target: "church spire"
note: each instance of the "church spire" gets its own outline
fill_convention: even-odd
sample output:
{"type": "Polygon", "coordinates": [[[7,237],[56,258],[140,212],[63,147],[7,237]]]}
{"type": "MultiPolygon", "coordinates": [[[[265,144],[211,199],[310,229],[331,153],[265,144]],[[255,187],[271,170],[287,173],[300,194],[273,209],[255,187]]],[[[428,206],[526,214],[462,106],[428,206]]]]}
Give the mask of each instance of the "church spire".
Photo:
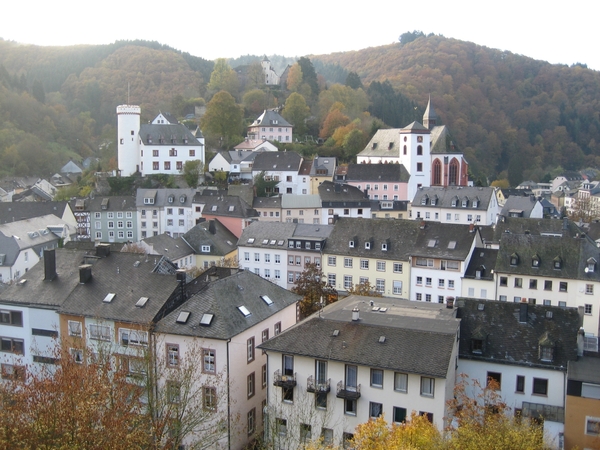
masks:
{"type": "Polygon", "coordinates": [[[436,111],[435,113],[434,109],[431,104],[431,96],[429,93],[429,98],[428,102],[423,118],[423,125],[430,130],[434,127],[436,126],[437,116],[436,111]]]}

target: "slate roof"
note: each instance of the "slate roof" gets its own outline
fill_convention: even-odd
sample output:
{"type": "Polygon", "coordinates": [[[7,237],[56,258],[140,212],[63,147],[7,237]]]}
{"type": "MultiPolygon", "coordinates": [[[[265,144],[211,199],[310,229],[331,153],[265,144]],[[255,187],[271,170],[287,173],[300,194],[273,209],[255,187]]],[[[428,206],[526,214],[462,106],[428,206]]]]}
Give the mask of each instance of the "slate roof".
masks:
{"type": "MultiPolygon", "coordinates": [[[[126,253],[112,253],[107,257],[102,258],[93,263],[91,280],[83,284],[78,283],[59,308],[58,313],[79,315],[87,317],[144,324],[149,324],[179,286],[175,275],[165,275],[153,272],[158,262],[156,258],[138,254],[126,253]],[[147,303],[142,307],[135,306],[141,297],[149,297],[147,303]],[[113,300],[109,303],[102,301],[110,293],[116,294],[113,300]]],[[[71,276],[79,280],[79,272],[75,271],[71,276]]]]}
{"type": "Polygon", "coordinates": [[[272,110],[265,110],[249,127],[264,126],[269,127],[275,125],[278,127],[289,127],[294,126],[287,121],[278,113],[272,110]]]}
{"type": "Polygon", "coordinates": [[[407,200],[371,200],[370,203],[372,212],[377,211],[397,211],[405,212],[408,210],[408,206],[410,202],[407,200]],[[384,207],[386,208],[381,207],[382,203],[386,203],[387,204],[392,203],[392,208],[384,207]]]}
{"type": "Polygon", "coordinates": [[[409,182],[410,176],[404,165],[400,164],[348,164],[347,168],[346,181],[357,182],[388,182],[392,183],[397,182],[409,182]]]}
{"type": "Polygon", "coordinates": [[[136,198],[131,196],[97,196],[87,200],[87,209],[92,212],[111,211],[136,211],[136,198]],[[107,201],[106,208],[102,209],[103,202],[107,201]]]}
{"type": "Polygon", "coordinates": [[[138,188],[136,196],[136,206],[149,208],[158,207],[192,207],[193,200],[197,191],[191,188],[181,189],[172,189],[168,188],[154,189],[146,189],[138,188]],[[144,204],[144,198],[149,197],[149,196],[154,198],[154,204],[144,204]],[[183,202],[180,201],[183,195],[185,198],[183,202]],[[172,198],[172,202],[169,202],[169,198],[172,198]]]}
{"type": "Polygon", "coordinates": [[[198,224],[191,229],[182,236],[183,240],[198,254],[205,255],[224,256],[236,249],[237,237],[232,233],[222,224],[216,219],[212,219],[198,224]],[[203,245],[210,245],[210,252],[202,252],[201,250],[203,245]]]}
{"type": "Polygon", "coordinates": [[[194,253],[194,249],[186,243],[187,242],[180,237],[174,238],[165,233],[149,237],[141,240],[153,249],[152,254],[157,254],[162,256],[166,256],[169,260],[174,261],[194,253]]]}
{"type": "Polygon", "coordinates": [[[253,171],[263,171],[267,172],[274,171],[291,171],[296,173],[299,171],[302,160],[302,158],[297,152],[283,152],[280,151],[276,152],[262,152],[258,154],[254,160],[253,167],[253,171]]]}
{"type": "Polygon", "coordinates": [[[501,215],[505,216],[509,216],[511,211],[522,211],[523,215],[521,216],[528,218],[530,215],[537,202],[536,196],[523,197],[515,196],[511,196],[506,199],[506,201],[501,211],[501,215]]]}
{"type": "Polygon", "coordinates": [[[375,134],[364,149],[359,154],[360,156],[369,157],[391,157],[398,158],[401,146],[400,133],[400,129],[379,129],[375,134]]]}
{"type": "Polygon", "coordinates": [[[458,320],[453,317],[453,310],[437,306],[423,308],[413,302],[405,302],[395,299],[389,299],[351,296],[325,307],[321,314],[312,316],[258,346],[262,349],[289,354],[412,373],[439,378],[446,378],[449,367],[459,325],[458,320]],[[375,305],[388,308],[387,312],[372,312],[369,300],[373,300],[375,305]],[[351,321],[353,307],[359,307],[359,321],[351,321]],[[378,342],[383,335],[386,340],[382,343],[378,342]],[[427,348],[427,355],[423,354],[423,348],[427,348]],[[338,336],[333,335],[334,330],[338,330],[338,336]]]}
{"type": "Polygon", "coordinates": [[[504,235],[509,233],[514,234],[523,234],[527,233],[535,235],[558,236],[569,236],[574,237],[580,233],[576,225],[571,221],[567,219],[559,220],[554,219],[526,218],[519,218],[502,216],[493,227],[481,227],[480,231],[482,238],[485,242],[499,242],[504,235]]]}
{"type": "MultiPolygon", "coordinates": [[[[79,267],[84,261],[84,256],[88,252],[76,250],[55,249],[56,272],[57,276],[52,280],[45,280],[45,269],[43,259],[30,269],[21,280],[26,279],[24,284],[13,284],[0,294],[0,303],[46,308],[55,308],[60,306],[72,291],[79,283],[79,267]]],[[[53,251],[45,251],[49,258],[53,251]]]]}
{"type": "Polygon", "coordinates": [[[529,234],[518,235],[507,232],[501,239],[496,264],[496,273],[522,274],[541,277],[562,278],[596,281],[600,281],[600,249],[586,238],[540,236],[529,234]],[[587,262],[589,258],[595,259],[595,271],[586,273],[587,262]],[[518,259],[517,265],[510,265],[512,255],[517,255],[518,259]],[[554,263],[558,257],[562,268],[556,270],[554,263]],[[535,256],[540,262],[535,268],[532,263],[535,256]]]}
{"type": "Polygon", "coordinates": [[[310,170],[310,176],[332,176],[335,170],[337,163],[337,157],[319,157],[317,154],[312,161],[312,164],[310,170]],[[327,172],[326,174],[318,173],[317,174],[317,170],[326,170],[327,172]]]}
{"type": "Polygon", "coordinates": [[[269,247],[287,249],[287,240],[292,237],[295,229],[298,224],[283,222],[262,222],[258,221],[252,223],[244,229],[237,243],[238,246],[259,247],[269,247]],[[262,244],[264,240],[270,241],[276,241],[272,244],[262,244]],[[253,239],[255,241],[248,242],[253,239]]]}
{"type": "Polygon", "coordinates": [[[78,174],[82,174],[82,170],[80,166],[76,163],[71,160],[63,166],[60,170],[60,173],[78,174]]]}
{"type": "Polygon", "coordinates": [[[253,208],[272,208],[281,209],[281,196],[275,196],[273,197],[255,197],[253,200],[253,208]]]}
{"type": "Polygon", "coordinates": [[[458,315],[461,319],[460,332],[460,345],[459,349],[461,358],[532,367],[540,367],[566,371],[568,363],[577,359],[577,334],[580,324],[580,319],[577,308],[561,308],[550,306],[494,301],[484,301],[473,299],[458,299],[458,315]],[[553,344],[554,353],[552,362],[545,362],[540,360],[540,341],[553,344]],[[472,339],[483,340],[483,350],[481,354],[472,353],[472,339]],[[527,323],[520,323],[521,308],[527,311],[527,323]],[[552,313],[552,318],[547,317],[548,312],[552,313]],[[479,310],[479,305],[483,305],[483,310],[479,310]]]}
{"type": "Polygon", "coordinates": [[[322,203],[322,207],[370,207],[370,202],[363,191],[354,186],[346,184],[334,183],[330,181],[323,181],[318,187],[319,195],[322,203]]]}
{"type": "Polygon", "coordinates": [[[275,146],[266,140],[260,139],[251,139],[247,138],[242,142],[234,147],[234,149],[239,150],[248,150],[254,153],[258,151],[273,151],[273,147],[276,150],[275,146]]]}
{"type": "Polygon", "coordinates": [[[429,257],[454,260],[464,261],[468,256],[474,241],[477,237],[478,229],[476,226],[471,232],[470,225],[465,225],[451,224],[436,222],[421,222],[418,233],[414,242],[413,256],[429,257]],[[422,224],[426,225],[421,229],[422,224]],[[431,242],[435,245],[430,246],[431,242]]]}
{"type": "Polygon", "coordinates": [[[193,198],[193,203],[199,203],[204,204],[203,213],[204,216],[221,216],[241,218],[245,218],[258,217],[258,212],[251,207],[241,198],[237,196],[223,195],[219,196],[213,195],[202,195],[198,194],[193,198]]]}
{"type": "Polygon", "coordinates": [[[321,199],[319,195],[313,194],[281,194],[281,208],[321,208],[321,199]]]}
{"type": "Polygon", "coordinates": [[[308,175],[310,174],[313,161],[309,160],[303,160],[298,171],[298,175],[308,175]]]}
{"type": "Polygon", "coordinates": [[[480,271],[480,279],[489,281],[494,279],[495,266],[497,258],[498,250],[486,248],[476,247],[474,251],[464,276],[466,278],[476,278],[476,272],[480,271]]]}
{"type": "Polygon", "coordinates": [[[600,358],[594,357],[585,357],[585,356],[576,361],[569,361],[568,366],[568,379],[587,383],[600,384],[600,358]]]}
{"type": "Polygon", "coordinates": [[[140,127],[139,136],[145,146],[159,146],[174,146],[172,145],[183,146],[197,147],[201,144],[191,131],[184,125],[179,123],[178,123],[173,124],[142,124],[140,127]]]}
{"type": "Polygon", "coordinates": [[[52,214],[60,218],[63,216],[68,204],[67,202],[61,202],[51,201],[49,202],[0,202],[0,223],[5,223],[17,220],[29,219],[46,215],[52,214]]]}
{"type": "Polygon", "coordinates": [[[415,207],[446,208],[486,211],[489,207],[490,202],[495,193],[495,188],[491,187],[455,187],[422,187],[418,189],[412,202],[415,207]],[[467,206],[463,208],[462,203],[465,199],[467,202],[467,206]],[[473,207],[473,201],[477,201],[477,207],[473,207]],[[456,206],[452,206],[452,201],[456,201],[456,206]],[[432,199],[436,200],[435,205],[432,205],[432,199]],[[427,200],[423,205],[423,199],[427,200]]]}
{"type": "Polygon", "coordinates": [[[229,339],[258,324],[300,300],[300,296],[284,289],[248,271],[240,270],[230,276],[211,282],[180,306],[156,323],[156,332],[216,339],[229,339]],[[177,323],[177,319],[181,311],[186,311],[191,313],[185,324],[177,323]],[[200,325],[200,321],[204,314],[214,314],[213,318],[209,326],[200,325]],[[251,314],[246,317],[239,311],[238,306],[245,306],[251,314]],[[267,295],[273,302],[270,306],[260,297],[267,295]]]}
{"type": "Polygon", "coordinates": [[[430,152],[432,155],[437,154],[462,154],[462,152],[456,145],[449,131],[447,126],[443,125],[439,126],[436,126],[431,129],[431,148],[430,152]]]}

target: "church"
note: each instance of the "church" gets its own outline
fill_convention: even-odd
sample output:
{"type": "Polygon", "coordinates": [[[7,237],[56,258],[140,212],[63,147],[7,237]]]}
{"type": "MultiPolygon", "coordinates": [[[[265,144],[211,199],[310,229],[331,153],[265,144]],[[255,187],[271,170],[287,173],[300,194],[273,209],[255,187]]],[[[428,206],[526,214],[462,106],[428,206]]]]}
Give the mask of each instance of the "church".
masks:
{"type": "Polygon", "coordinates": [[[429,99],[427,107],[423,117],[423,124],[415,121],[403,128],[397,129],[381,129],[377,131],[364,150],[357,155],[357,164],[403,164],[410,175],[408,187],[408,198],[412,200],[419,187],[438,186],[442,187],[451,186],[468,186],[468,163],[459,149],[455,146],[448,129],[445,125],[437,125],[437,116],[429,99]]]}
{"type": "Polygon", "coordinates": [[[154,174],[181,174],[185,162],[195,160],[205,161],[205,151],[204,138],[199,129],[194,134],[184,125],[178,122],[176,118],[167,113],[159,113],[157,117],[147,124],[140,124],[141,108],[136,105],[121,105],[116,108],[118,125],[117,136],[118,168],[121,176],[130,176],[138,172],[143,176],[154,174]]]}

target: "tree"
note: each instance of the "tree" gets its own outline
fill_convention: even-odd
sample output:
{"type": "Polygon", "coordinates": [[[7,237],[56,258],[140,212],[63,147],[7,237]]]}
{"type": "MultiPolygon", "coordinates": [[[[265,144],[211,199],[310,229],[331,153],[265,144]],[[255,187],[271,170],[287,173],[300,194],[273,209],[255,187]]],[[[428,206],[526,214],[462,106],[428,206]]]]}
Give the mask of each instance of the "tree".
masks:
{"type": "Polygon", "coordinates": [[[234,97],[238,95],[239,91],[239,80],[236,73],[228,64],[225,58],[217,59],[207,87],[212,92],[227,91],[234,97]]]}
{"type": "Polygon", "coordinates": [[[303,80],[302,71],[301,66],[297,63],[290,67],[288,74],[287,81],[287,89],[293,92],[297,92],[299,90],[303,80]]]}
{"type": "Polygon", "coordinates": [[[267,94],[263,91],[259,89],[252,89],[244,94],[242,101],[245,108],[248,113],[253,115],[257,115],[261,113],[266,109],[268,105],[267,94]]]}
{"type": "Polygon", "coordinates": [[[310,116],[310,109],[307,105],[303,96],[295,92],[290,95],[286,101],[284,109],[282,111],[282,116],[294,126],[295,133],[299,136],[303,136],[307,130],[305,120],[310,116]]]}
{"type": "Polygon", "coordinates": [[[361,80],[359,76],[356,72],[349,72],[347,76],[345,81],[345,85],[353,89],[363,88],[363,85],[361,80]]]}
{"type": "Polygon", "coordinates": [[[310,88],[313,95],[317,96],[320,92],[319,85],[316,72],[314,67],[312,63],[309,58],[305,57],[300,57],[297,63],[301,70],[303,83],[307,84],[310,88]]]}
{"type": "Polygon", "coordinates": [[[253,182],[255,196],[260,197],[264,197],[268,196],[274,192],[274,188],[279,182],[271,179],[267,179],[265,172],[263,171],[255,176],[253,182]]]}
{"type": "Polygon", "coordinates": [[[207,138],[213,146],[228,148],[235,143],[241,141],[243,112],[241,107],[237,105],[233,96],[229,93],[225,91],[219,91],[211,100],[207,105],[206,113],[201,120],[201,127],[207,138]]]}
{"type": "Polygon", "coordinates": [[[337,301],[337,292],[335,288],[327,283],[322,272],[320,267],[313,263],[305,264],[305,268],[296,281],[294,286],[291,290],[303,297],[299,304],[300,319],[306,317],[315,312],[321,307],[321,302],[325,305],[337,301]]]}
{"type": "Polygon", "coordinates": [[[357,284],[353,284],[348,291],[348,295],[368,296],[375,297],[382,297],[382,294],[375,289],[370,283],[368,280],[364,280],[357,284]]]}
{"type": "Polygon", "coordinates": [[[183,169],[183,176],[185,180],[189,187],[194,188],[198,187],[199,181],[199,176],[203,175],[204,169],[204,163],[200,159],[196,160],[190,160],[185,162],[183,169]]]}
{"type": "Polygon", "coordinates": [[[342,113],[338,105],[343,106],[338,102],[332,106],[323,123],[319,136],[324,139],[331,137],[337,128],[347,125],[350,123],[349,117],[342,113]]]}

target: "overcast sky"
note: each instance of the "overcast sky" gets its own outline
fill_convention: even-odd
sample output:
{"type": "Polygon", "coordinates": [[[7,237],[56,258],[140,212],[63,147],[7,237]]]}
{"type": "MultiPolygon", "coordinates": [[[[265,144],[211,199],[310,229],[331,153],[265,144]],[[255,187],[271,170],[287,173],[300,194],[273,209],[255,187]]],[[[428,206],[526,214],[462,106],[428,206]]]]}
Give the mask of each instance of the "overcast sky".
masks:
{"type": "Polygon", "coordinates": [[[245,54],[297,56],[355,50],[397,42],[400,33],[416,30],[442,35],[551,62],[570,65],[577,62],[586,63],[590,69],[600,70],[600,51],[598,47],[598,18],[600,11],[600,0],[568,2],[530,0],[491,2],[461,0],[447,1],[433,0],[421,2],[401,0],[350,2],[319,0],[256,2],[235,0],[215,1],[166,2],[129,0],[94,2],[66,0],[47,1],[31,0],[5,2],[0,9],[3,19],[0,28],[0,36],[6,40],[43,45],[105,44],[124,39],[153,40],[206,59],[237,57],[245,54]]]}

